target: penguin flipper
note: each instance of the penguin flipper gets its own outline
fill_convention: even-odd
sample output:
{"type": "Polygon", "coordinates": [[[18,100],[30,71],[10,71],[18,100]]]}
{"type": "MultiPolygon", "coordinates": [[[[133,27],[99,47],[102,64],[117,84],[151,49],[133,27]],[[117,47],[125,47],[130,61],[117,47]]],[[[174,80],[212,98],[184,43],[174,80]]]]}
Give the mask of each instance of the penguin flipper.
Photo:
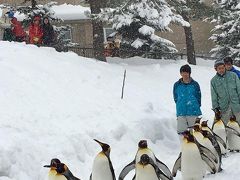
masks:
{"type": "Polygon", "coordinates": [[[115,174],[112,163],[109,156],[108,155],[108,159],[110,168],[112,175],[113,180],[116,180],[115,174]]]}
{"type": "Polygon", "coordinates": [[[89,179],[90,180],[92,180],[92,172],[89,179]]]}
{"type": "Polygon", "coordinates": [[[208,155],[202,154],[201,155],[202,160],[206,163],[211,170],[211,173],[215,174],[216,172],[216,166],[209,157],[206,156],[208,155]]]}
{"type": "Polygon", "coordinates": [[[174,166],[172,172],[173,177],[176,177],[178,169],[180,172],[181,168],[181,155],[182,155],[181,151],[177,159],[174,164],[174,166]]]}
{"type": "Polygon", "coordinates": [[[217,141],[215,136],[210,133],[208,133],[208,138],[212,144],[216,151],[219,157],[220,165],[222,161],[222,159],[221,149],[218,142],[217,141]]]}
{"type": "Polygon", "coordinates": [[[67,171],[62,174],[68,179],[66,180],[80,180],[80,179],[74,176],[69,169],[67,171]]]}
{"type": "Polygon", "coordinates": [[[118,180],[123,180],[128,173],[135,168],[135,160],[133,160],[133,161],[124,167],[119,176],[118,180]]]}
{"type": "Polygon", "coordinates": [[[200,154],[204,154],[208,157],[212,159],[215,163],[218,163],[218,158],[211,152],[213,151],[211,151],[207,148],[201,145],[200,143],[196,142],[200,152],[200,154]]]}
{"type": "Polygon", "coordinates": [[[159,168],[154,162],[152,159],[152,158],[149,157],[150,160],[149,163],[150,164],[152,165],[159,180],[172,180],[173,178],[172,177],[168,177],[167,175],[163,173],[163,170],[162,172],[160,168],[159,170],[159,168]]]}
{"type": "Polygon", "coordinates": [[[168,167],[166,166],[168,165],[166,165],[158,159],[155,157],[156,159],[156,164],[159,169],[163,171],[162,172],[166,175],[171,179],[173,178],[172,174],[168,167]]]}
{"type": "Polygon", "coordinates": [[[236,136],[240,137],[240,133],[234,129],[228,126],[225,126],[227,132],[233,134],[238,135],[236,136]]]}
{"type": "Polygon", "coordinates": [[[214,133],[214,135],[217,141],[222,144],[225,149],[227,148],[227,146],[225,142],[221,137],[214,133]]]}
{"type": "Polygon", "coordinates": [[[135,174],[132,179],[133,180],[137,179],[136,178],[136,174],[135,174]]]}

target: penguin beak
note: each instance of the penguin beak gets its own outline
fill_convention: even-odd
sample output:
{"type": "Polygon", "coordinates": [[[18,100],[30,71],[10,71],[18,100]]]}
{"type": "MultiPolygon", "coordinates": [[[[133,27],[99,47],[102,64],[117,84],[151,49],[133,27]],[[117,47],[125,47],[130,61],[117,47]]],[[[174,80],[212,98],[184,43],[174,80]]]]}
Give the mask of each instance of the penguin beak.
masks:
{"type": "Polygon", "coordinates": [[[107,144],[101,142],[95,139],[93,140],[95,141],[102,147],[102,151],[107,155],[109,155],[110,151],[110,146],[107,144]]]}
{"type": "Polygon", "coordinates": [[[44,165],[43,167],[47,168],[51,168],[51,166],[49,165],[44,165]]]}
{"type": "Polygon", "coordinates": [[[104,145],[105,144],[95,139],[93,140],[96,141],[102,148],[104,145]]]}
{"type": "Polygon", "coordinates": [[[194,125],[192,126],[187,127],[190,129],[192,129],[196,126],[194,125]]]}

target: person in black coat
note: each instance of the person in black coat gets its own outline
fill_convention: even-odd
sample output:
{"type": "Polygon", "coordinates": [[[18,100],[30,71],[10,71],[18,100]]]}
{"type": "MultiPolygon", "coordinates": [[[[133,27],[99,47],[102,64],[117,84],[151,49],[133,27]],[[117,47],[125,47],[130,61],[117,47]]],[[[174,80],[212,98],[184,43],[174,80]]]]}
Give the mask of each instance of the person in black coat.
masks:
{"type": "Polygon", "coordinates": [[[43,44],[48,46],[53,44],[54,40],[54,31],[53,27],[50,23],[48,18],[46,16],[43,20],[43,26],[42,24],[43,34],[43,44]]]}

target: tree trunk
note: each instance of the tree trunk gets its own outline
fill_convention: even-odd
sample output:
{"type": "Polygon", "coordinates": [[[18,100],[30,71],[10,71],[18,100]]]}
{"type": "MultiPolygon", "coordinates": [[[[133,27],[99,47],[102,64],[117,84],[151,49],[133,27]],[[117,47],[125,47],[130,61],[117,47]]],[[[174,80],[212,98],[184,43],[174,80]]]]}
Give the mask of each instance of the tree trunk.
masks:
{"type": "MultiPolygon", "coordinates": [[[[196,65],[196,59],[195,54],[194,43],[192,31],[192,27],[191,26],[189,27],[184,27],[185,34],[186,40],[187,57],[187,60],[189,64],[196,65]]],[[[189,19],[188,14],[187,12],[183,12],[182,15],[183,19],[188,22],[190,23],[189,19]]]]}
{"type": "MultiPolygon", "coordinates": [[[[105,61],[106,63],[106,57],[104,55],[104,38],[103,25],[102,21],[97,20],[93,19],[92,21],[93,33],[93,41],[94,57],[99,60],[101,61],[105,61]]],[[[91,11],[92,14],[98,14],[102,11],[100,9],[101,7],[101,2],[98,1],[100,0],[89,0],[91,11]]]]}
{"type": "Polygon", "coordinates": [[[36,0],[31,0],[32,8],[33,9],[35,9],[36,5],[36,0]]]}

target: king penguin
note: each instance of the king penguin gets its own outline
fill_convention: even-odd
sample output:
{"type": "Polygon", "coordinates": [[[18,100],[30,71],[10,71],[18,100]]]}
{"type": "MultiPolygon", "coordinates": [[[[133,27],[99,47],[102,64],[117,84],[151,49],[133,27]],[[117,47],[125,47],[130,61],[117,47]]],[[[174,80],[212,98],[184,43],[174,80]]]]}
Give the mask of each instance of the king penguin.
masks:
{"type": "Polygon", "coordinates": [[[147,154],[143,154],[142,156],[141,154],[140,160],[136,165],[136,174],[133,180],[167,180],[169,179],[157,166],[154,162],[151,157],[150,158],[147,154]]]}
{"type": "MultiPolygon", "coordinates": [[[[222,145],[223,150],[225,148],[226,150],[227,146],[226,148],[226,142],[218,135],[214,132],[213,131],[211,128],[210,129],[207,123],[209,121],[202,121],[201,126],[201,128],[204,132],[204,130],[209,132],[214,138],[215,140],[216,138],[218,145],[219,143],[220,148],[222,145]]],[[[221,152],[222,154],[222,151],[221,152]]]]}
{"type": "MultiPolygon", "coordinates": [[[[221,111],[219,109],[215,109],[214,111],[215,115],[214,121],[212,127],[212,131],[217,135],[223,140],[226,145],[227,142],[227,135],[225,125],[221,118],[221,111]]],[[[226,146],[225,147],[221,144],[223,143],[219,143],[221,150],[221,154],[224,155],[226,154],[227,150],[226,151],[226,146]]]]}
{"type": "Polygon", "coordinates": [[[116,180],[115,174],[114,171],[111,160],[110,159],[110,146],[107,144],[101,142],[95,139],[94,140],[102,147],[102,151],[95,157],[92,169],[92,172],[90,176],[90,180],[116,180]]]}
{"type": "Polygon", "coordinates": [[[57,173],[56,176],[61,176],[59,177],[63,176],[68,180],[80,180],[80,179],[74,176],[66,165],[62,163],[58,163],[56,169],[57,173]]]}
{"type": "Polygon", "coordinates": [[[227,136],[228,138],[227,137],[228,143],[228,147],[230,151],[231,152],[235,151],[239,152],[240,150],[240,139],[239,135],[237,135],[240,134],[240,127],[238,122],[237,121],[235,116],[233,116],[235,115],[231,116],[230,120],[227,125],[229,127],[233,129],[239,134],[234,133],[230,132],[226,133],[228,134],[227,136]]]}
{"type": "Polygon", "coordinates": [[[138,150],[135,156],[135,159],[130,163],[126,166],[124,167],[119,176],[119,180],[123,180],[128,173],[135,168],[136,168],[136,164],[140,161],[141,156],[144,154],[148,155],[162,172],[168,177],[168,179],[172,180],[173,178],[171,172],[168,167],[155,156],[151,149],[148,148],[147,140],[140,140],[138,144],[138,150]]]}
{"type": "Polygon", "coordinates": [[[174,165],[172,173],[175,178],[176,175],[178,170],[181,170],[183,180],[188,180],[192,179],[197,180],[202,180],[206,172],[206,167],[204,163],[204,162],[211,168],[212,172],[216,173],[216,168],[213,162],[217,163],[217,159],[215,155],[208,149],[197,142],[194,137],[189,131],[185,131],[182,135],[183,135],[183,139],[182,144],[181,151],[174,165]]]}
{"type": "MultiPolygon", "coordinates": [[[[222,170],[221,166],[222,160],[222,156],[220,147],[213,135],[208,131],[204,130],[202,130],[202,133],[204,137],[202,143],[203,146],[207,148],[218,158],[218,162],[216,163],[214,163],[216,167],[217,172],[223,171],[222,170]]],[[[212,170],[208,168],[211,173],[214,173],[210,171],[212,170]]]]}
{"type": "Polygon", "coordinates": [[[64,177],[66,176],[61,175],[57,175],[57,173],[56,169],[58,164],[62,162],[60,160],[55,158],[56,159],[52,159],[50,163],[50,165],[46,165],[43,167],[50,168],[48,175],[48,180],[68,180],[64,177]]]}

